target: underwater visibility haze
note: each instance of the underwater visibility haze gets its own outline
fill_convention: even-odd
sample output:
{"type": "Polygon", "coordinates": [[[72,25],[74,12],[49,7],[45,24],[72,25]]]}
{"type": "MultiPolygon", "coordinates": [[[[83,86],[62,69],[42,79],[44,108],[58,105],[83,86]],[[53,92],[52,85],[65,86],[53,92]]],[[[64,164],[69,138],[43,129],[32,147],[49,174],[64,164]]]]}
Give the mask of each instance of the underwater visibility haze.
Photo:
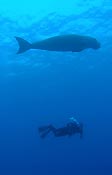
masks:
{"type": "Polygon", "coordinates": [[[0,175],[64,175],[112,175],[112,0],[96,0],[92,1],[88,0],[44,0],[38,1],[34,0],[30,1],[23,0],[15,1],[1,0],[0,3],[0,120],[0,175]],[[40,138],[40,132],[47,130],[40,138]],[[75,131],[71,124],[75,123],[75,131]]]}

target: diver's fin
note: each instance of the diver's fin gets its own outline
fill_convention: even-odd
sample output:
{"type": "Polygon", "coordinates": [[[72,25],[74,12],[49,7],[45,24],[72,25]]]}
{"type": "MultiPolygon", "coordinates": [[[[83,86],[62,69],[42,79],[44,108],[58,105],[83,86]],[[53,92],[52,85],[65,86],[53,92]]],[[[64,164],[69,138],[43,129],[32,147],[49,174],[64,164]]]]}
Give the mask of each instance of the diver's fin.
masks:
{"type": "Polygon", "coordinates": [[[31,49],[31,44],[25,40],[19,37],[15,37],[18,42],[19,46],[19,49],[17,53],[18,54],[22,53],[30,49],[31,49]]]}
{"type": "Polygon", "coordinates": [[[49,133],[51,130],[50,129],[40,135],[40,137],[44,139],[49,133]]]}
{"type": "Polygon", "coordinates": [[[49,129],[50,127],[48,124],[47,126],[43,126],[38,128],[39,133],[40,132],[43,132],[49,129]]]}

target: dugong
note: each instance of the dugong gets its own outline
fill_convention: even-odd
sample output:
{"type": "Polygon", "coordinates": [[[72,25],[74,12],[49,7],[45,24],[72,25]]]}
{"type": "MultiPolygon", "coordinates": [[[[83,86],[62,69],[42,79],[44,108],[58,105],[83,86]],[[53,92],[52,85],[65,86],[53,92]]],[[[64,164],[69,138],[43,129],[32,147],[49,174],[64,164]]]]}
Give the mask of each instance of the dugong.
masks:
{"type": "Polygon", "coordinates": [[[84,36],[72,34],[68,34],[70,35],[61,35],[48,38],[31,44],[25,40],[19,37],[15,37],[18,42],[19,46],[19,49],[17,53],[18,54],[22,53],[30,49],[37,49],[50,51],[65,52],[79,52],[85,50],[83,49],[87,49],[91,48],[94,49],[98,49],[100,48],[100,44],[95,38],[88,36],[84,36]]]}

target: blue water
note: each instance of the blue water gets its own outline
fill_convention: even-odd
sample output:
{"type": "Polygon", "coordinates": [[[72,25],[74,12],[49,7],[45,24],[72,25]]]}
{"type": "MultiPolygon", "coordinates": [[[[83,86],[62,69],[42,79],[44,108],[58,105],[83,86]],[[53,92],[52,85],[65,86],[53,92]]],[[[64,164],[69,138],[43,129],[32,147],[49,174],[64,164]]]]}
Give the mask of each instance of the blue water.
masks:
{"type": "Polygon", "coordinates": [[[96,0],[92,1],[88,0],[71,0],[67,1],[63,0],[41,0],[41,2],[34,0],[29,1],[23,0],[15,1],[1,0],[0,3],[0,120],[0,175],[76,175],[112,175],[112,4],[111,0],[96,0]],[[17,56],[18,44],[13,36],[20,36],[31,42],[57,35],[69,33],[93,36],[101,43],[101,48],[97,50],[88,49],[78,53],[68,52],[64,53],[35,50],[31,50],[17,56]],[[76,117],[76,119],[83,122],[84,126],[84,136],[81,140],[78,135],[71,137],[55,138],[52,135],[43,140],[39,137],[38,128],[39,126],[51,123],[57,127],[61,127],[68,122],[70,117],[76,117]]]}

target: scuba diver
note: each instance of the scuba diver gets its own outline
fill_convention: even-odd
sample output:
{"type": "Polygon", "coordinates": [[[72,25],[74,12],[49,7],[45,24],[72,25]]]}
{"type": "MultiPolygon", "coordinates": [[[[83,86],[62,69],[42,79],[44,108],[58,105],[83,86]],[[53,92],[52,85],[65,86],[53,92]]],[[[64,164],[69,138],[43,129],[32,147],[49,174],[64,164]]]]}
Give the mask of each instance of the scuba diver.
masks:
{"type": "Polygon", "coordinates": [[[67,136],[71,136],[75,134],[80,134],[80,138],[84,137],[83,136],[83,124],[77,121],[75,118],[71,117],[70,120],[71,120],[69,123],[68,122],[66,126],[60,128],[56,128],[52,125],[43,126],[38,128],[39,133],[41,138],[45,138],[51,131],[53,133],[55,137],[67,136]]]}

